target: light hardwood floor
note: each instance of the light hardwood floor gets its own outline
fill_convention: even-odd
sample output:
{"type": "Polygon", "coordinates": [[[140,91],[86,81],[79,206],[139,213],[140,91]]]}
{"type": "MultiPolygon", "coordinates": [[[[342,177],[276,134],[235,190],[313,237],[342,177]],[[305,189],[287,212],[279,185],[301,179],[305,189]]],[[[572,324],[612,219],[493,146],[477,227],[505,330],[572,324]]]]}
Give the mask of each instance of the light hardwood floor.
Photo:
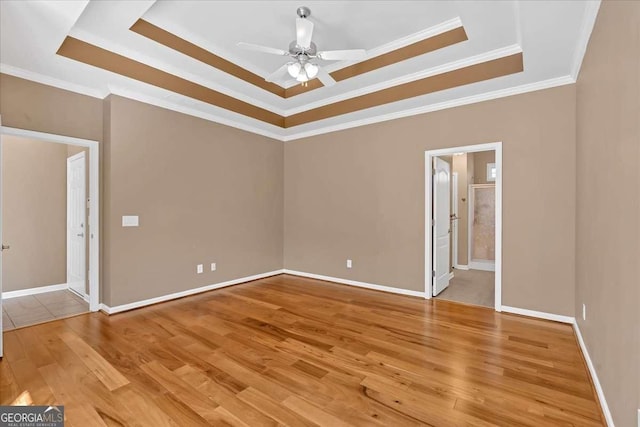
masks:
{"type": "Polygon", "coordinates": [[[602,426],[601,415],[583,359],[570,326],[441,301],[398,296],[296,277],[281,275],[108,317],[98,312],[5,333],[5,358],[0,364],[0,403],[9,404],[26,390],[36,404],[64,404],[68,426],[119,425],[145,426],[250,425],[370,425],[400,426],[411,425],[544,426],[549,425],[602,426]]]}

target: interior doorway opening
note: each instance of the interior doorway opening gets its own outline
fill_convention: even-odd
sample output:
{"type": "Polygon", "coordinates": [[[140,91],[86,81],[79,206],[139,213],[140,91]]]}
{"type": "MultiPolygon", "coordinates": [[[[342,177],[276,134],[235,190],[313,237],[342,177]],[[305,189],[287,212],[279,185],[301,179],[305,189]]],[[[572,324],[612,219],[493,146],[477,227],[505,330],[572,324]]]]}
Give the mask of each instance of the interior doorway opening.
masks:
{"type": "Polygon", "coordinates": [[[501,312],[502,234],[502,143],[493,143],[429,151],[425,152],[425,186],[426,190],[425,217],[425,294],[427,298],[435,297],[462,303],[491,307],[501,312]]]}
{"type": "MultiPolygon", "coordinates": [[[[0,156],[0,188],[6,193],[0,196],[0,240],[3,244],[0,253],[0,310],[3,314],[0,326],[2,330],[39,323],[89,311],[97,311],[99,307],[99,142],[0,126],[0,156]],[[15,154],[31,153],[21,158],[8,156],[9,152],[5,151],[11,145],[15,154]]],[[[0,334],[0,358],[2,355],[2,338],[0,334]]]]}

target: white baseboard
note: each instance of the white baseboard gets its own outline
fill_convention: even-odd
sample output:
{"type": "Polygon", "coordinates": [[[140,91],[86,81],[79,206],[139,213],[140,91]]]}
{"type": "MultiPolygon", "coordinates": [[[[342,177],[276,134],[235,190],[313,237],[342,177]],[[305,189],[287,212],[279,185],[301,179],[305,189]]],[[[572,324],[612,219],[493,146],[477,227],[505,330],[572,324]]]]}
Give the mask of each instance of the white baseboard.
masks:
{"type": "Polygon", "coordinates": [[[416,291],[380,285],[357,281],[309,273],[292,270],[284,269],[284,274],[288,274],[298,276],[332,282],[374,290],[398,294],[425,298],[425,293],[420,291],[416,291]]]}
{"type": "Polygon", "coordinates": [[[463,270],[469,270],[469,266],[467,265],[456,264],[455,266],[454,264],[454,269],[463,270]]]}
{"type": "Polygon", "coordinates": [[[154,304],[188,296],[217,289],[242,283],[260,279],[284,273],[284,270],[276,270],[270,272],[259,274],[201,287],[170,294],[135,302],[111,307],[105,304],[100,304],[100,310],[110,315],[154,304]]]}
{"type": "Polygon", "coordinates": [[[454,271],[451,271],[449,275],[449,280],[453,279],[454,277],[454,271]]]}
{"type": "Polygon", "coordinates": [[[489,261],[479,261],[475,260],[477,261],[470,261],[468,265],[468,269],[478,270],[485,271],[490,271],[495,272],[495,262],[489,261]]]}
{"type": "Polygon", "coordinates": [[[575,318],[568,316],[561,315],[537,311],[502,305],[501,311],[504,312],[526,316],[531,317],[571,324],[575,324],[575,318]]]}
{"type": "Polygon", "coordinates": [[[614,427],[614,422],[606,401],[603,389],[598,378],[597,373],[590,357],[577,322],[574,322],[573,325],[581,350],[586,361],[588,369],[590,373],[601,407],[605,417],[606,422],[609,427],[614,427]]]}
{"type": "Polygon", "coordinates": [[[68,283],[63,284],[51,285],[32,288],[20,290],[2,292],[2,299],[9,299],[24,296],[33,295],[50,292],[64,290],[68,289],[68,283]]]}

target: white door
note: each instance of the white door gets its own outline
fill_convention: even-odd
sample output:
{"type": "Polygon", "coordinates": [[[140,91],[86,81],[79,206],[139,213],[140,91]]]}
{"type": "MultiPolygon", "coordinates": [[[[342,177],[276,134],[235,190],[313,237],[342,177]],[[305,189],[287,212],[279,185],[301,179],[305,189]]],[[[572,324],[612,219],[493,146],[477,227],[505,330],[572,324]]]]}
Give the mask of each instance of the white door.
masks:
{"type": "Polygon", "coordinates": [[[2,136],[0,133],[0,246],[1,244],[0,251],[0,359],[3,355],[3,339],[2,308],[2,253],[5,248],[4,244],[2,240],[2,136]]]}
{"type": "Polygon", "coordinates": [[[86,297],[86,246],[85,242],[86,236],[86,171],[85,154],[82,152],[67,159],[67,283],[70,289],[83,297],[86,297]]]}
{"type": "Polygon", "coordinates": [[[433,231],[433,264],[434,268],[433,281],[433,296],[437,295],[445,289],[449,285],[450,275],[450,212],[451,208],[450,203],[450,195],[451,175],[449,163],[437,157],[434,160],[433,201],[434,224],[433,231]]]}

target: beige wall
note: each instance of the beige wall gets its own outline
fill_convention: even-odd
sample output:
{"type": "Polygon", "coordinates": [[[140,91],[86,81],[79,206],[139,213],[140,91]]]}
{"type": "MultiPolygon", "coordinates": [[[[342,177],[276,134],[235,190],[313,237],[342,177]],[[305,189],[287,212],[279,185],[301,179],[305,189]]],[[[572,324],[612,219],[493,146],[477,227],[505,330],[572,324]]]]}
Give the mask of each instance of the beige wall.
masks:
{"type": "Polygon", "coordinates": [[[503,304],[528,309],[574,316],[575,172],[575,86],[557,88],[366,126],[289,142],[285,146],[285,268],[418,291],[424,291],[424,188],[424,150],[503,141],[504,171],[503,304]],[[546,164],[553,174],[539,175],[540,164],[546,164]],[[346,258],[353,259],[353,269],[345,269],[346,258]]]}
{"type": "Polygon", "coordinates": [[[640,406],[640,192],[640,29],[640,2],[603,1],[577,83],[577,215],[576,316],[591,358],[595,366],[616,426],[628,427],[637,425],[637,410],[640,406]],[[586,321],[582,320],[582,303],[586,304],[586,321]]]}
{"type": "Polygon", "coordinates": [[[65,145],[5,136],[3,140],[2,153],[2,191],[3,203],[2,222],[4,243],[11,246],[10,250],[3,252],[2,284],[4,292],[57,284],[66,283],[66,168],[67,146],[65,145]]]}
{"type": "Polygon", "coordinates": [[[474,168],[473,183],[478,184],[482,184],[493,183],[495,182],[487,182],[487,163],[495,163],[495,151],[484,151],[480,152],[473,153],[474,164],[474,168]]]}
{"type": "Polygon", "coordinates": [[[281,269],[283,264],[283,143],[275,140],[112,95],[106,104],[105,170],[105,222],[106,230],[104,300],[109,305],[119,305],[234,279],[281,269]],[[140,215],[140,228],[121,228],[121,215],[140,215]],[[205,274],[196,274],[196,264],[204,264],[205,274]],[[217,272],[210,272],[210,262],[217,262],[217,272]]]}
{"type": "Polygon", "coordinates": [[[66,91],[4,74],[0,74],[0,114],[2,118],[2,125],[12,127],[94,140],[102,140],[102,100],[66,91]]]}
{"type": "MultiPolygon", "coordinates": [[[[11,127],[80,138],[101,141],[103,132],[102,127],[103,118],[102,106],[103,100],[74,93],[0,73],[0,113],[3,126],[11,127]]],[[[100,180],[103,185],[102,170],[100,172],[100,180]]],[[[104,235],[101,242],[104,246],[104,235]]]]}

